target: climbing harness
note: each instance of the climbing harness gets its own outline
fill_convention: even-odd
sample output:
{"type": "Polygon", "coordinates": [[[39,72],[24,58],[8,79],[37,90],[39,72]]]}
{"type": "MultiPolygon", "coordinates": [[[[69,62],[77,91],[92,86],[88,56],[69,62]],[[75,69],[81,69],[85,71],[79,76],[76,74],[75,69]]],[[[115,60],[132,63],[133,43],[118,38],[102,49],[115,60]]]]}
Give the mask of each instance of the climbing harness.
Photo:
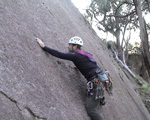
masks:
{"type": "Polygon", "coordinates": [[[101,71],[96,71],[96,76],[94,76],[92,80],[90,80],[87,84],[88,95],[95,95],[95,100],[98,100],[99,99],[101,104],[104,105],[105,103],[104,98],[105,100],[104,93],[104,86],[109,95],[112,95],[112,84],[109,72],[107,71],[99,72],[101,71]]]}

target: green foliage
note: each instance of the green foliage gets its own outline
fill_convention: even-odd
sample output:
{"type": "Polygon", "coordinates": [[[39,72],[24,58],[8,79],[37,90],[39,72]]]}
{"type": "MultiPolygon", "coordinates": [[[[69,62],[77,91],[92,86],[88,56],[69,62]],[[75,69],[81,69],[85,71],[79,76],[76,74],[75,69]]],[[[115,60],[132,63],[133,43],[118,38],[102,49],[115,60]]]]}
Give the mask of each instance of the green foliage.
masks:
{"type": "Polygon", "coordinates": [[[140,89],[145,91],[147,94],[149,89],[146,87],[142,87],[144,86],[140,87],[140,89]]]}
{"type": "Polygon", "coordinates": [[[134,78],[135,80],[136,81],[143,79],[138,75],[134,78]]]}
{"type": "Polygon", "coordinates": [[[145,84],[144,80],[141,76],[137,75],[135,75],[137,76],[133,79],[143,81],[141,82],[145,84]]]}
{"type": "Polygon", "coordinates": [[[144,99],[146,97],[144,95],[140,95],[140,97],[144,99]]]}
{"type": "MultiPolygon", "coordinates": [[[[116,33],[118,30],[123,31],[124,31],[125,26],[126,28],[125,30],[137,29],[135,28],[139,27],[138,22],[137,16],[135,12],[135,8],[134,4],[132,0],[92,0],[91,5],[90,3],[89,9],[86,10],[86,17],[88,20],[89,21],[97,21],[97,27],[98,29],[103,31],[112,33],[116,38],[116,33]],[[128,25],[130,26],[127,26],[128,25]]],[[[143,7],[146,8],[146,4],[143,4],[143,7]]]]}
{"type": "MultiPolygon", "coordinates": [[[[132,1],[128,0],[129,1],[121,0],[115,0],[117,1],[111,0],[93,0],[90,5],[89,9],[86,10],[86,18],[90,21],[97,21],[97,28],[105,32],[109,32],[115,36],[117,38],[118,31],[122,31],[125,29],[123,29],[130,21],[131,23],[131,18],[129,17],[121,17],[133,11],[133,5],[127,3],[132,1]]],[[[128,30],[132,29],[130,28],[132,27],[127,27],[128,30]]]]}
{"type": "Polygon", "coordinates": [[[144,91],[144,92],[148,93],[149,89],[148,87],[148,83],[141,77],[138,75],[134,78],[136,82],[139,81],[143,82],[142,83],[142,85],[139,89],[144,91]]]}
{"type": "Polygon", "coordinates": [[[141,45],[138,43],[136,41],[134,45],[133,45],[129,43],[128,48],[128,52],[134,54],[141,54],[141,45]]]}
{"type": "Polygon", "coordinates": [[[98,7],[99,13],[100,11],[103,12],[101,11],[109,12],[111,7],[110,4],[110,0],[95,0],[95,4],[94,5],[98,7]]]}
{"type": "Polygon", "coordinates": [[[102,39],[102,41],[106,46],[107,44],[107,40],[106,39],[102,39]]]}
{"type": "MultiPolygon", "coordinates": [[[[126,55],[128,55],[128,53],[141,54],[141,48],[139,47],[131,46],[133,45],[129,44],[129,39],[126,37],[124,36],[128,35],[126,33],[131,31],[133,30],[137,30],[137,28],[139,28],[138,16],[137,16],[135,8],[136,8],[133,2],[133,0],[92,0],[92,1],[89,7],[86,11],[86,18],[89,22],[90,24],[95,23],[98,30],[102,31],[106,33],[110,33],[115,37],[117,44],[116,50],[118,50],[119,56],[122,56],[120,50],[123,46],[124,44],[126,48],[126,55]]],[[[143,9],[143,14],[146,14],[147,7],[144,7],[148,4],[143,3],[141,9],[143,9]]],[[[146,27],[150,29],[150,25],[146,25],[148,26],[146,27]]],[[[107,44],[109,48],[111,47],[109,46],[111,45],[107,44]]],[[[142,2],[144,2],[143,0],[142,2]]]]}
{"type": "Polygon", "coordinates": [[[131,51],[132,51],[133,45],[129,43],[128,46],[128,50],[131,51]]]}

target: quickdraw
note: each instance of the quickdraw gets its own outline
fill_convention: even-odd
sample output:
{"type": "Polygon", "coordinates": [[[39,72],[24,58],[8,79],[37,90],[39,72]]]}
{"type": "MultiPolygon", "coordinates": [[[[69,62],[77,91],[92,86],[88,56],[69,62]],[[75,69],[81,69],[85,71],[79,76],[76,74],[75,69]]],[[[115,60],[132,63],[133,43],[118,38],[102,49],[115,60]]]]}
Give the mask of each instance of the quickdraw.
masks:
{"type": "Polygon", "coordinates": [[[110,74],[108,71],[105,71],[106,76],[107,74],[108,79],[105,83],[105,87],[106,91],[110,94],[108,95],[113,95],[112,92],[112,86],[113,88],[111,79],[110,74]]]}
{"type": "Polygon", "coordinates": [[[93,84],[90,80],[87,84],[87,91],[88,89],[87,94],[88,96],[89,94],[92,95],[94,94],[91,92],[90,92],[93,88],[93,84]]]}
{"type": "Polygon", "coordinates": [[[101,81],[98,85],[97,83],[96,92],[95,100],[100,99],[101,99],[105,96],[104,95],[103,85],[101,81]]]}
{"type": "Polygon", "coordinates": [[[108,81],[106,81],[105,84],[105,88],[109,95],[113,95],[112,92],[112,82],[108,81]]]}
{"type": "Polygon", "coordinates": [[[93,79],[95,80],[90,81],[87,83],[87,87],[88,91],[87,90],[88,94],[89,95],[93,95],[93,92],[95,92],[95,100],[100,99],[102,99],[104,96],[103,84],[102,83],[98,78],[93,79]],[[92,87],[95,86],[94,88],[92,87]]]}

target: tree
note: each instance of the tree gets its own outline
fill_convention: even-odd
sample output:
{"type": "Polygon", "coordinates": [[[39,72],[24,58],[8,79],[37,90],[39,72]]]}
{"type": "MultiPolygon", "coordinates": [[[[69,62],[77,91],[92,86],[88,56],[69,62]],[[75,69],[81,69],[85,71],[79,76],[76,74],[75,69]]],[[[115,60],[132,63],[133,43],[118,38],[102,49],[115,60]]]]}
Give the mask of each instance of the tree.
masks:
{"type": "MultiPolygon", "coordinates": [[[[126,50],[127,50],[130,36],[126,41],[124,36],[126,32],[126,30],[136,29],[140,27],[140,30],[144,30],[145,31],[141,32],[141,38],[143,38],[142,45],[143,52],[143,57],[145,61],[145,63],[149,65],[149,60],[148,46],[148,42],[144,40],[148,40],[148,36],[146,31],[146,27],[149,28],[150,28],[150,25],[145,26],[147,25],[146,24],[144,21],[143,17],[140,16],[143,11],[144,14],[148,13],[149,9],[149,1],[147,0],[138,1],[136,0],[135,1],[129,0],[92,0],[90,7],[86,10],[87,14],[86,17],[91,21],[97,21],[97,28],[102,31],[112,33],[116,38],[117,43],[118,51],[119,54],[117,54],[122,61],[125,61],[123,60],[124,52],[122,51],[123,49],[123,41],[125,44],[126,50]],[[123,34],[122,43],[120,41],[120,34],[123,34]],[[138,5],[138,2],[142,2],[141,6],[138,5]],[[139,27],[138,20],[139,20],[140,25],[139,27]]],[[[126,53],[127,56],[127,51],[124,53],[126,53]]],[[[149,69],[149,66],[146,68],[149,69]]]]}
{"type": "MultiPolygon", "coordinates": [[[[132,21],[133,15],[129,14],[128,16],[129,11],[132,11],[132,6],[134,5],[129,2],[122,0],[117,1],[113,0],[93,0],[90,5],[89,9],[86,10],[87,14],[86,17],[91,21],[97,20],[97,27],[100,31],[101,30],[105,32],[108,32],[112,34],[116,37],[118,52],[118,55],[121,60],[122,60],[123,54],[122,50],[123,46],[123,42],[126,41],[124,35],[125,37],[126,30],[131,30],[131,24],[135,24],[133,20],[132,21]],[[120,37],[121,33],[123,37],[122,40],[123,41],[122,44],[121,41],[120,37]],[[126,10],[123,8],[127,8],[126,10]]],[[[135,14],[135,11],[133,11],[132,14],[135,14]]],[[[125,44],[127,45],[129,44],[125,44]]],[[[129,41],[127,42],[128,43],[129,41]]]]}
{"type": "Polygon", "coordinates": [[[142,53],[145,65],[147,68],[147,70],[150,77],[150,54],[149,47],[148,36],[146,28],[146,23],[142,15],[141,4],[139,0],[133,0],[136,10],[136,12],[138,16],[140,27],[140,36],[142,44],[142,53]]]}

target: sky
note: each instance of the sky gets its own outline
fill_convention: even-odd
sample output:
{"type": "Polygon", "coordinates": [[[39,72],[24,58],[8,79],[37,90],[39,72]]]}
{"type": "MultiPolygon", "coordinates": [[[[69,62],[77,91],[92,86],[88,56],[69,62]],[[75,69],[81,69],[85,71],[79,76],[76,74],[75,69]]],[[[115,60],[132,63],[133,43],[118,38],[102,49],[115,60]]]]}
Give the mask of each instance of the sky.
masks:
{"type": "Polygon", "coordinates": [[[84,9],[85,9],[90,5],[91,1],[92,0],[71,0],[74,4],[79,10],[82,14],[83,13],[85,12],[84,9]]]}
{"type": "MultiPolygon", "coordinates": [[[[73,3],[79,10],[82,14],[85,13],[85,9],[88,8],[89,4],[90,5],[91,0],[71,0],[73,3]]],[[[140,39],[139,35],[140,33],[138,29],[136,32],[132,32],[132,34],[131,38],[130,43],[133,44],[136,42],[140,43],[141,40],[140,39]]],[[[113,36],[111,35],[113,34],[104,34],[104,33],[97,30],[94,30],[97,32],[98,36],[103,36],[103,38],[110,40],[111,40],[115,41],[115,37],[113,36]]],[[[146,21],[150,23],[150,19],[148,18],[150,18],[150,14],[148,15],[147,15],[145,19],[146,19],[146,21]]]]}

